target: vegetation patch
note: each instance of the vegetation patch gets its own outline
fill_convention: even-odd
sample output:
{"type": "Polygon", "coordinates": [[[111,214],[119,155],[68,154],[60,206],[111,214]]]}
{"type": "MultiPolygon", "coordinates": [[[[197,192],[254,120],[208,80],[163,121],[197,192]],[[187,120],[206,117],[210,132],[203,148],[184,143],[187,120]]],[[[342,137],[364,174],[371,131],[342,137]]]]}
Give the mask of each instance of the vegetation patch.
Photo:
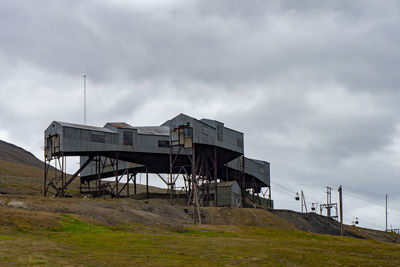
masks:
{"type": "MultiPolygon", "coordinates": [[[[16,210],[23,219],[31,225],[30,231],[16,232],[0,235],[0,261],[11,263],[8,265],[79,266],[128,266],[139,265],[162,266],[166,265],[180,266],[191,265],[206,266],[239,265],[290,266],[294,265],[305,266],[333,265],[338,266],[400,266],[400,245],[345,237],[312,234],[299,231],[260,227],[224,225],[188,225],[178,231],[161,226],[152,226],[134,223],[125,225],[113,226],[101,225],[86,218],[69,214],[53,215],[46,213],[29,215],[27,210],[16,210]],[[46,228],[46,220],[55,220],[57,224],[46,228]],[[37,216],[41,220],[34,220],[37,216]]],[[[7,221],[12,221],[16,214],[6,213],[7,221]]]]}
{"type": "Polygon", "coordinates": [[[61,226],[53,228],[53,231],[57,232],[76,233],[102,233],[110,231],[109,228],[107,228],[103,226],[97,226],[83,221],[78,219],[73,216],[65,214],[61,214],[62,219],[59,221],[60,225],[61,226]]]}
{"type": "Polygon", "coordinates": [[[181,232],[182,235],[196,236],[205,237],[233,237],[237,236],[237,235],[231,232],[218,231],[214,231],[200,230],[188,228],[181,232]]]}
{"type": "Polygon", "coordinates": [[[1,235],[0,233],[0,240],[10,240],[14,238],[11,236],[5,235],[1,235]]]}

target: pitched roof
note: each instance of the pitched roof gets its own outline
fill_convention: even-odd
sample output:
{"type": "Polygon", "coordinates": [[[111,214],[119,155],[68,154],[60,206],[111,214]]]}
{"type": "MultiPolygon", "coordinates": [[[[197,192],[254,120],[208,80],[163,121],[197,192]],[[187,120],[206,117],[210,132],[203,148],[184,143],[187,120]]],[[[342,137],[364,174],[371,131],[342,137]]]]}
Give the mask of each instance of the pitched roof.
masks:
{"type": "Polygon", "coordinates": [[[93,126],[77,124],[73,123],[64,122],[58,121],[53,121],[56,123],[64,127],[68,127],[82,129],[97,131],[103,132],[114,133],[116,133],[115,132],[111,130],[106,128],[93,126]]]}
{"type": "Polygon", "coordinates": [[[110,122],[106,123],[118,129],[134,129],[134,127],[124,122],[110,122]]]}

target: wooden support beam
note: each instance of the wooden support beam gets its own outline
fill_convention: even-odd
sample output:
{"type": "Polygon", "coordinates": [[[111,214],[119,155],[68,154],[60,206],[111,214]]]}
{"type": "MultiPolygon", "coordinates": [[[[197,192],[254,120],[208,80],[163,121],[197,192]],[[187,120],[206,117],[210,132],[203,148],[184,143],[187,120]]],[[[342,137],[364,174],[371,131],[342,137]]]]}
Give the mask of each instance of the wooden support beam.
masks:
{"type": "Polygon", "coordinates": [[[146,196],[148,200],[149,198],[149,194],[148,179],[148,169],[146,166],[146,196]]]}
{"type": "Polygon", "coordinates": [[[218,207],[218,185],[217,181],[218,169],[217,152],[217,148],[215,146],[214,149],[214,173],[215,189],[214,200],[215,198],[215,206],[218,207]]]}
{"type": "Polygon", "coordinates": [[[137,175],[135,172],[134,177],[134,194],[135,196],[137,192],[136,181],[136,175],[137,175]]]}
{"type": "MultiPolygon", "coordinates": [[[[92,160],[93,160],[94,156],[89,156],[88,160],[77,170],[75,174],[71,176],[69,180],[64,184],[63,189],[66,189],[70,183],[72,183],[73,180],[81,173],[83,169],[85,169],[92,160]]],[[[59,192],[57,192],[56,195],[56,197],[59,196],[59,192]]]]}

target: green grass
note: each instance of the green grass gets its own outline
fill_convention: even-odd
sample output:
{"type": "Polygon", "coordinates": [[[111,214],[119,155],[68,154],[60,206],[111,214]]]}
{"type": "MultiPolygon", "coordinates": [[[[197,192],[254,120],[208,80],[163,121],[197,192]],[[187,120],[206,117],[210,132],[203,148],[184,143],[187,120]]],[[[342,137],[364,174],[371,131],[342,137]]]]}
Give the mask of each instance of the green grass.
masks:
{"type": "Polygon", "coordinates": [[[33,230],[26,229],[24,233],[18,232],[0,234],[0,261],[10,266],[132,266],[142,265],[159,266],[178,266],[182,265],[193,266],[220,266],[224,265],[251,266],[257,265],[278,266],[400,266],[400,245],[344,237],[321,235],[289,230],[244,226],[198,226],[192,225],[180,230],[163,228],[158,226],[148,226],[136,224],[125,225],[121,227],[112,226],[96,225],[70,215],[61,215],[58,225],[47,229],[33,230]]]}
{"type": "Polygon", "coordinates": [[[61,226],[59,227],[53,228],[53,230],[57,232],[70,233],[103,233],[109,231],[109,229],[105,227],[97,226],[87,223],[76,218],[70,215],[62,214],[63,220],[60,221],[61,226]]]}

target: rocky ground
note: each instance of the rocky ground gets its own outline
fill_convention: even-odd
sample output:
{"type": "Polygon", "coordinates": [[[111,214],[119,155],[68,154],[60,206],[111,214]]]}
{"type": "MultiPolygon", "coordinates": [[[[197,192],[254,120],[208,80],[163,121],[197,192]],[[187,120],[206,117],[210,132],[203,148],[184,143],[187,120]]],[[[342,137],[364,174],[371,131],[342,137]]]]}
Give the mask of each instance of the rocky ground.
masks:
{"type": "MultiPolygon", "coordinates": [[[[186,206],[186,200],[182,199],[172,206],[168,198],[154,198],[160,194],[152,195],[150,199],[145,199],[145,193],[132,198],[112,199],[71,198],[61,199],[48,197],[5,195],[0,196],[0,212],[22,211],[26,214],[41,212],[56,214],[69,214],[76,215],[113,226],[130,223],[137,223],[149,225],[155,225],[178,229],[193,223],[193,206],[186,206]]],[[[201,207],[202,224],[217,225],[237,225],[266,227],[293,230],[300,230],[314,233],[334,235],[340,235],[340,225],[336,220],[313,213],[304,214],[287,210],[276,210],[268,211],[264,209],[217,207],[201,207]]],[[[369,239],[400,244],[400,236],[396,234],[345,225],[345,235],[363,239],[369,239]]]]}
{"type": "MultiPolygon", "coordinates": [[[[18,218],[29,223],[27,218],[34,220],[45,214],[49,218],[63,214],[71,214],[84,217],[88,219],[111,225],[117,225],[129,223],[137,223],[151,225],[158,225],[178,229],[187,224],[193,224],[193,206],[188,206],[185,197],[180,198],[172,205],[163,188],[150,187],[150,199],[146,199],[145,186],[139,184],[137,190],[138,194],[129,198],[114,199],[106,198],[88,198],[78,194],[76,189],[79,185],[77,180],[71,184],[70,193],[75,197],[60,199],[51,197],[43,198],[43,163],[28,152],[16,146],[0,141],[0,181],[2,188],[7,194],[0,195],[0,219],[2,214],[16,214],[18,218]]],[[[312,212],[305,214],[287,210],[270,210],[255,208],[202,207],[201,211],[203,224],[212,225],[239,225],[268,227],[333,235],[340,235],[340,226],[338,222],[330,218],[324,217],[312,212]]],[[[359,238],[377,240],[387,242],[400,243],[400,235],[346,225],[344,235],[359,238]]],[[[133,192],[133,188],[129,191],[133,192]]]]}

